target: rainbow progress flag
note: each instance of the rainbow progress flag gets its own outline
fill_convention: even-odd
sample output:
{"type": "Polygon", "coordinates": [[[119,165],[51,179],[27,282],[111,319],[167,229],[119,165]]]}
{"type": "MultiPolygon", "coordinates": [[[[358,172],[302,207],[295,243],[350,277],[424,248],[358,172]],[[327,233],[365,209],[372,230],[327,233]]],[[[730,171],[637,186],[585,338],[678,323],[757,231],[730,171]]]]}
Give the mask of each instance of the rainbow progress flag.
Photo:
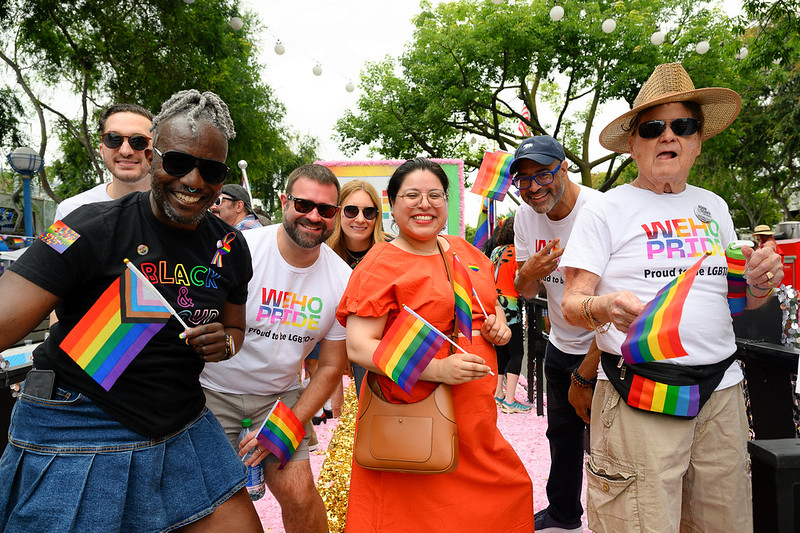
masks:
{"type": "Polygon", "coordinates": [[[478,221],[476,228],[476,232],[474,236],[473,245],[481,250],[488,240],[490,235],[493,224],[494,204],[490,199],[484,197],[482,201],[482,206],[478,221]]]}
{"type": "Polygon", "coordinates": [[[408,308],[404,307],[383,337],[373,355],[373,361],[381,370],[409,394],[421,374],[445,342],[445,338],[434,329],[411,313],[408,308]]]}
{"type": "Polygon", "coordinates": [[[305,435],[305,429],[291,409],[278,399],[262,425],[256,437],[257,441],[278,458],[281,463],[279,470],[283,469],[305,435]]]}
{"type": "Polygon", "coordinates": [[[511,184],[510,167],[514,157],[510,154],[502,151],[497,151],[493,152],[485,152],[479,171],[472,188],[471,192],[499,201],[503,200],[511,184]]]}
{"type": "Polygon", "coordinates": [[[453,255],[453,285],[455,296],[455,308],[456,322],[455,326],[464,336],[467,341],[471,343],[472,333],[472,296],[473,288],[467,270],[460,261],[455,253],[453,255]]]}
{"type": "Polygon", "coordinates": [[[125,272],[112,283],[63,340],[60,346],[72,359],[106,390],[110,389],[121,374],[155,334],[161,329],[171,316],[170,312],[143,282],[127,268],[125,272]]]}
{"type": "Polygon", "coordinates": [[[628,405],[636,408],[675,416],[694,417],[699,411],[699,385],[688,385],[684,386],[670,385],[653,381],[634,374],[627,400],[628,405]]]}
{"type": "Polygon", "coordinates": [[[653,300],[648,303],[640,314],[631,324],[621,348],[623,359],[629,364],[648,362],[686,356],[687,352],[682,345],[679,334],[679,327],[684,303],[701,265],[711,252],[707,252],[689,269],[678,276],[659,291],[653,300]]]}

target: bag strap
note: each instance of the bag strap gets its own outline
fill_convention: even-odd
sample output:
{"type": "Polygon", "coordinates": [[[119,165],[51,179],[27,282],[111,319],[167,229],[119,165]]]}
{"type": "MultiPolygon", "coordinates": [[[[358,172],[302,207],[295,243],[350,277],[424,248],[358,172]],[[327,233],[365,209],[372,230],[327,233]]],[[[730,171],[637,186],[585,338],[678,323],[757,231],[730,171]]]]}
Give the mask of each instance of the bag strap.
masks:
{"type": "MultiPolygon", "coordinates": [[[[441,256],[443,259],[447,276],[451,286],[451,290],[455,296],[454,283],[451,266],[447,259],[445,252],[437,235],[437,246],[441,256]]],[[[452,331],[450,337],[453,342],[456,342],[457,336],[456,331],[457,317],[455,303],[453,308],[454,318],[452,331]]],[[[453,354],[455,349],[451,343],[450,346],[450,354],[453,354]]]]}

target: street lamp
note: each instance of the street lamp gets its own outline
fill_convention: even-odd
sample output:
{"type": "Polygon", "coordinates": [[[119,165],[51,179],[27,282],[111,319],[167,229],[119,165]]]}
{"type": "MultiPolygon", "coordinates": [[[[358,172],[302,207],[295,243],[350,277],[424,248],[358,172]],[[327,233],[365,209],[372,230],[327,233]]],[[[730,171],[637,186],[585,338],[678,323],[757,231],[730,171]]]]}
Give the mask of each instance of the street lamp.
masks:
{"type": "Polygon", "coordinates": [[[27,147],[21,147],[14,150],[7,157],[8,162],[13,169],[22,176],[23,182],[24,208],[24,217],[25,233],[26,237],[33,238],[33,227],[31,201],[30,181],[33,175],[39,172],[43,166],[44,162],[42,157],[32,149],[27,147]]]}

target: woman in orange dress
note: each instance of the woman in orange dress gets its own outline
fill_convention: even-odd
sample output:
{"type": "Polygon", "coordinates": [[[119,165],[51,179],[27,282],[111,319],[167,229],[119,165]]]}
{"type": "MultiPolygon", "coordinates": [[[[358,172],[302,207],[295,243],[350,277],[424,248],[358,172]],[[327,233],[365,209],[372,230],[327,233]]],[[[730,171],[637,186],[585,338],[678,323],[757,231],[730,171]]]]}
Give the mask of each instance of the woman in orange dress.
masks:
{"type": "Polygon", "coordinates": [[[459,444],[459,463],[454,473],[433,475],[394,473],[364,469],[353,462],[346,527],[347,532],[441,531],[443,527],[455,531],[533,532],[533,504],[531,480],[518,456],[496,427],[497,410],[493,397],[496,381],[488,372],[498,373],[494,346],[508,342],[510,335],[502,309],[498,306],[491,264],[487,257],[459,237],[439,234],[447,221],[448,178],[440,166],[422,157],[404,162],[394,173],[386,190],[399,232],[393,242],[375,244],[354,272],[337,311],[337,317],[347,328],[348,357],[378,375],[378,382],[386,398],[395,403],[413,403],[427,397],[440,382],[452,385],[459,444]],[[448,343],[429,364],[409,394],[384,375],[372,362],[372,355],[404,303],[447,335],[454,327],[454,294],[437,243],[443,247],[447,260],[452,263],[454,251],[467,270],[483,307],[495,312],[486,318],[473,300],[473,338],[458,337],[458,343],[470,353],[449,354],[448,343]]]}

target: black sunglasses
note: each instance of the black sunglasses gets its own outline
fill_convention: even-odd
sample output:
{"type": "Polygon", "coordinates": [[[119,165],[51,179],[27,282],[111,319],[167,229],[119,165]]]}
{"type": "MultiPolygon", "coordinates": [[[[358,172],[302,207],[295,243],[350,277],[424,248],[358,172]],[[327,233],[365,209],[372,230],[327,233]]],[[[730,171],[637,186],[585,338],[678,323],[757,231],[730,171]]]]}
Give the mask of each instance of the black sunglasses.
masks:
{"type": "Polygon", "coordinates": [[[321,203],[316,203],[306,199],[302,199],[294,197],[291,195],[287,195],[287,199],[292,200],[294,203],[295,210],[303,214],[309,213],[316,208],[320,216],[324,218],[330,218],[334,217],[339,208],[339,206],[321,203]]]}
{"type": "Polygon", "coordinates": [[[146,149],[149,145],[150,141],[148,137],[141,135],[126,136],[120,135],[114,132],[107,132],[102,135],[102,141],[105,146],[110,149],[117,149],[122,145],[125,139],[127,139],[129,145],[133,150],[140,151],[146,149]]]}
{"type": "MultiPolygon", "coordinates": [[[[680,118],[669,121],[669,125],[674,134],[681,136],[690,136],[696,133],[699,129],[700,123],[697,119],[691,118],[680,118]]],[[[658,138],[666,129],[668,122],[663,120],[651,120],[639,124],[638,129],[638,133],[641,138],[648,139],[658,138]]]]}
{"type": "Polygon", "coordinates": [[[154,151],[162,160],[162,167],[166,173],[176,177],[181,177],[191,172],[194,168],[198,168],[201,176],[206,183],[211,184],[223,183],[229,171],[229,167],[222,162],[210,159],[201,158],[179,151],[169,151],[162,153],[158,148],[154,147],[154,151]]]}
{"type": "Polygon", "coordinates": [[[375,219],[378,214],[378,208],[371,206],[360,208],[354,205],[347,205],[342,208],[342,212],[345,217],[352,219],[357,217],[360,210],[363,214],[363,217],[367,220],[371,220],[375,219]]]}

